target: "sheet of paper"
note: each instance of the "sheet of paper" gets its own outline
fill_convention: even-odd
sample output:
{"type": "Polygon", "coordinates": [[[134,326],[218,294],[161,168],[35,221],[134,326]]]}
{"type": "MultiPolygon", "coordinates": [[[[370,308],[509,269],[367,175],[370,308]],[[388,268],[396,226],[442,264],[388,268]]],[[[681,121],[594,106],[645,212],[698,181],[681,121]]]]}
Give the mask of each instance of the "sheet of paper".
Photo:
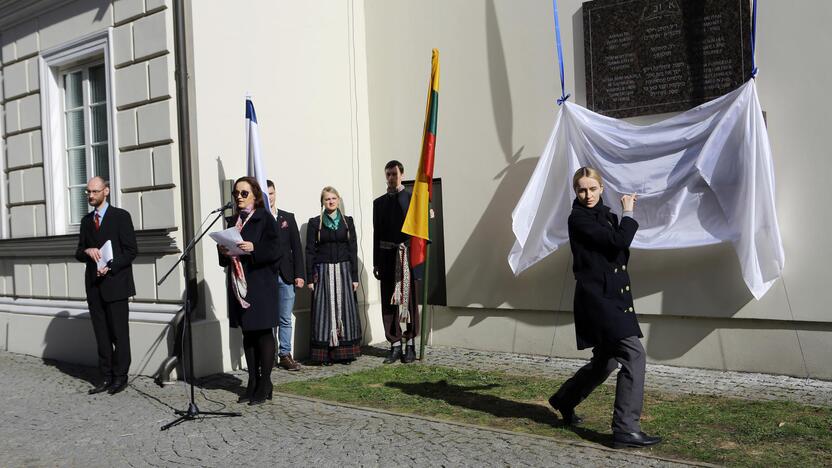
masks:
{"type": "Polygon", "coordinates": [[[242,250],[236,245],[244,241],[235,226],[226,230],[209,233],[209,236],[218,244],[225,247],[228,251],[229,255],[247,255],[247,253],[242,250]]]}
{"type": "Polygon", "coordinates": [[[113,258],[113,253],[112,244],[109,239],[99,250],[101,254],[101,257],[97,263],[97,268],[100,269],[106,266],[113,258]]]}

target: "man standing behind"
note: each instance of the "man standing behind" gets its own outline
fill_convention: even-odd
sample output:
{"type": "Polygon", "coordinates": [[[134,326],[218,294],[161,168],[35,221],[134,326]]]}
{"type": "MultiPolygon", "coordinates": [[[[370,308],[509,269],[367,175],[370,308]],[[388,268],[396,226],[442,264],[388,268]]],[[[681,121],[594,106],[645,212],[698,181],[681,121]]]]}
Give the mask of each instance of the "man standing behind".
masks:
{"type": "Polygon", "coordinates": [[[294,306],[295,296],[294,288],[304,288],[305,271],[303,253],[296,221],[293,213],[277,209],[276,204],[276,193],[273,181],[267,180],[268,193],[271,212],[276,220],[278,228],[278,239],[281,255],[278,265],[278,316],[277,338],[279,343],[278,354],[278,366],[290,371],[297,371],[301,370],[301,365],[293,359],[291,352],[292,328],[292,311],[294,306]]]}
{"type": "Polygon", "coordinates": [[[110,192],[109,183],[100,177],[94,177],[88,181],[86,192],[88,203],[95,209],[82,218],[78,245],[75,256],[78,261],[86,263],[85,282],[88,307],[96,340],[99,365],[103,378],[100,384],[89,390],[89,395],[106,391],[111,395],[122,391],[127,385],[127,375],[131,361],[128,320],[128,299],[136,294],[131,265],[137,254],[137,244],[133,225],[129,212],[110,205],[107,200],[110,192]],[[101,248],[109,241],[112,248],[112,259],[99,268],[97,263],[102,257],[101,248]]]}
{"type": "Polygon", "coordinates": [[[401,183],[404,169],[400,162],[393,160],[385,165],[385,174],[388,192],[373,201],[373,222],[374,230],[373,251],[374,277],[380,281],[382,316],[386,338],[391,344],[390,354],[383,362],[388,364],[400,359],[406,364],[415,361],[415,352],[414,339],[418,333],[419,316],[415,296],[415,289],[407,252],[410,236],[403,234],[401,230],[410,204],[411,194],[401,183]],[[406,352],[402,354],[402,339],[406,339],[406,352]],[[407,322],[406,331],[402,332],[401,321],[407,322]]]}

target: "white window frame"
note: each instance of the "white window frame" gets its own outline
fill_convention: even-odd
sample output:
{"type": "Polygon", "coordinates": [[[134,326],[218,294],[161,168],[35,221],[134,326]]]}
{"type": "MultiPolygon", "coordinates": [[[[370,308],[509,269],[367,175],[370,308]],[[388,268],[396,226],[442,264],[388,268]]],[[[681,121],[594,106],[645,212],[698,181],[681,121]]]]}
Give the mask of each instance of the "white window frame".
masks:
{"type": "MultiPolygon", "coordinates": [[[[114,71],[111,58],[112,27],[101,31],[81,37],[73,41],[42,52],[40,58],[41,105],[43,156],[45,183],[47,227],[47,235],[56,235],[69,234],[78,232],[78,225],[70,225],[68,200],[65,195],[67,175],[63,75],[70,69],[85,63],[89,66],[92,61],[103,61],[107,86],[108,141],[110,166],[110,202],[116,205],[120,203],[118,176],[117,139],[114,96],[114,71]]],[[[90,121],[86,120],[84,125],[91,125],[90,121]]]]}

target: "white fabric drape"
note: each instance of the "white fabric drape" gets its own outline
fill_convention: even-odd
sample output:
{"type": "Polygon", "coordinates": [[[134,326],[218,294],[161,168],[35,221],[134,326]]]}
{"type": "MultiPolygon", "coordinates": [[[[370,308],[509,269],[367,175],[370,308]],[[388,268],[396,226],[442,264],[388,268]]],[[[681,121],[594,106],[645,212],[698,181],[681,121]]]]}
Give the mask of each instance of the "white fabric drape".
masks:
{"type": "Polygon", "coordinates": [[[568,240],[567,222],[574,196],[570,178],[580,166],[590,166],[600,170],[604,179],[603,201],[620,215],[620,198],[622,193],[638,193],[635,219],[641,224],[632,246],[643,249],[668,249],[707,245],[725,241],[733,242],[746,286],[758,300],[780,275],[784,264],[784,254],[774,206],[774,178],[771,151],[754,80],[750,80],[733,92],[664,121],[649,126],[638,126],[600,115],[567,101],[562,105],[549,141],[523,194],[512,214],[512,226],[516,241],[509,255],[509,264],[516,275],[547,256],[568,240]]]}

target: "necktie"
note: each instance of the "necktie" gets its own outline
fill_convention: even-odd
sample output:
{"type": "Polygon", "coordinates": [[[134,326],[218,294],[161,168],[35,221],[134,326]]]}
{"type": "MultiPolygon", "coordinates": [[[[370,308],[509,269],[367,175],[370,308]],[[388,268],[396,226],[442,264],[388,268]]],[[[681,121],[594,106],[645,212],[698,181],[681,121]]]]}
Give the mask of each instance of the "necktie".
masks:
{"type": "Polygon", "coordinates": [[[100,216],[98,212],[96,210],[94,217],[95,226],[95,230],[98,231],[100,228],[100,216]]]}

